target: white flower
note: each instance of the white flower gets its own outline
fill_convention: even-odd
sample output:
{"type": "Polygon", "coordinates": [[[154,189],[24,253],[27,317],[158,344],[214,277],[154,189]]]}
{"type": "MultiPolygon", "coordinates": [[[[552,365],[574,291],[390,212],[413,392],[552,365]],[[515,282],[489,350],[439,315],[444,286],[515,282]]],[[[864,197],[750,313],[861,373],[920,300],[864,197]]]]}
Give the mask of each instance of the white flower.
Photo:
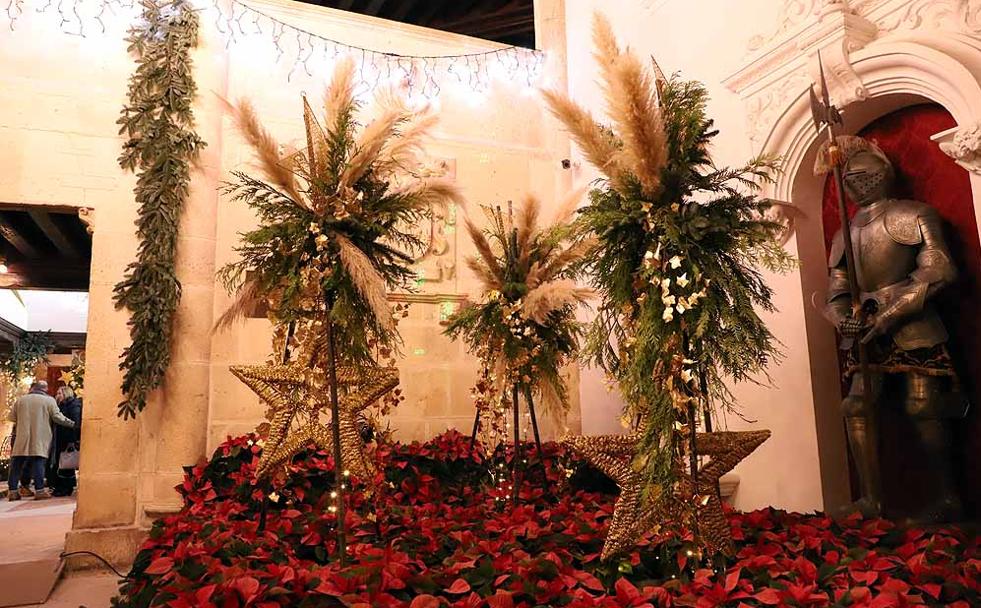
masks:
{"type": "Polygon", "coordinates": [[[675,296],[671,295],[667,295],[662,297],[662,301],[665,305],[670,306],[674,305],[677,301],[675,296]]]}
{"type": "Polygon", "coordinates": [[[685,297],[680,297],[676,306],[677,312],[680,314],[684,314],[690,307],[688,302],[685,297]]]}
{"type": "Polygon", "coordinates": [[[268,495],[269,500],[274,503],[278,503],[280,497],[277,493],[273,492],[268,495]]]}
{"type": "Polygon", "coordinates": [[[661,285],[662,291],[666,293],[668,290],[671,284],[671,280],[670,278],[666,278],[661,281],[661,285]]]}
{"type": "Polygon", "coordinates": [[[680,268],[681,262],[682,261],[680,257],[676,255],[669,260],[669,262],[671,268],[676,269],[680,268]]]}
{"type": "Polygon", "coordinates": [[[690,368],[683,368],[681,374],[681,379],[687,383],[691,381],[694,377],[694,375],[690,368]]]}
{"type": "Polygon", "coordinates": [[[674,320],[673,309],[671,306],[667,306],[664,311],[662,315],[662,319],[666,322],[670,322],[674,320]]]}
{"type": "Polygon", "coordinates": [[[683,273],[676,281],[679,286],[683,288],[687,286],[690,282],[687,277],[687,273],[683,273]]]}

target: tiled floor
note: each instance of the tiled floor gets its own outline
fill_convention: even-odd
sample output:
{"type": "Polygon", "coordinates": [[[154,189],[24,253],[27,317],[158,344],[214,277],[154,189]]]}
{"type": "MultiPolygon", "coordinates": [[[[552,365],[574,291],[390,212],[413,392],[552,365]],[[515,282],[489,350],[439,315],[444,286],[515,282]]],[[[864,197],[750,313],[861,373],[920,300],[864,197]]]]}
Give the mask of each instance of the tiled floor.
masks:
{"type": "MultiPolygon", "coordinates": [[[[75,505],[75,498],[58,498],[36,502],[30,499],[9,502],[4,498],[0,503],[0,606],[9,604],[13,588],[29,596],[34,588],[42,589],[41,595],[49,589],[64,547],[65,536],[71,526],[75,505]]],[[[46,603],[25,605],[49,608],[108,608],[117,588],[118,579],[114,575],[101,573],[83,573],[76,575],[67,575],[60,580],[46,603]]]]}
{"type": "Polygon", "coordinates": [[[114,574],[96,573],[80,573],[76,575],[67,575],[61,579],[48,601],[43,604],[35,604],[30,608],[37,608],[43,606],[43,608],[110,608],[110,599],[116,595],[119,580],[114,574]]]}
{"type": "Polygon", "coordinates": [[[0,565],[24,561],[34,561],[51,557],[56,558],[63,551],[65,536],[71,526],[75,505],[75,498],[55,498],[45,501],[36,501],[29,499],[14,502],[0,501],[0,536],[3,540],[0,544],[0,565]]]}

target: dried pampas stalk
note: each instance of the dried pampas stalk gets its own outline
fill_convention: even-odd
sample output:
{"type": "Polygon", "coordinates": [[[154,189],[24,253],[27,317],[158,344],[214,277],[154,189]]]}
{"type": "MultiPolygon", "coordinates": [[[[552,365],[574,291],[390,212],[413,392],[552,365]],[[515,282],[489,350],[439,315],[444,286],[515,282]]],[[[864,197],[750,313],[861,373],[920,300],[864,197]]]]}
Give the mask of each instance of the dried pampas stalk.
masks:
{"type": "Polygon", "coordinates": [[[326,91],[324,100],[325,116],[327,123],[327,128],[332,131],[336,130],[338,121],[341,115],[349,109],[354,103],[354,76],[355,66],[352,58],[344,58],[335,68],[331,83],[326,91]]]}
{"type": "Polygon", "coordinates": [[[383,174],[390,174],[400,169],[404,170],[415,167],[418,163],[418,155],[422,153],[424,144],[434,126],[438,123],[438,118],[435,114],[427,113],[414,119],[401,130],[398,137],[391,138],[380,153],[377,162],[379,172],[383,174]]]}
{"type": "Polygon", "coordinates": [[[235,106],[229,104],[226,100],[222,100],[235,119],[239,131],[245,138],[248,144],[253,148],[259,167],[272,183],[282,189],[287,196],[300,206],[307,206],[297,187],[295,175],[286,161],[280,154],[280,146],[273,137],[261,124],[250,101],[243,99],[235,106]]]}
{"type": "MultiPolygon", "coordinates": [[[[312,182],[329,180],[329,176],[325,174],[327,168],[324,161],[327,155],[327,143],[325,135],[305,96],[303,97],[304,121],[307,142],[306,161],[307,179],[312,182]]],[[[314,209],[322,209],[327,203],[326,198],[321,188],[312,188],[311,195],[314,209]]]]}
{"type": "Polygon", "coordinates": [[[522,310],[523,316],[540,324],[545,324],[549,314],[566,306],[584,303],[588,300],[591,292],[587,289],[578,288],[573,280],[567,279],[561,279],[543,283],[526,294],[522,301],[522,310]]]}
{"type": "Polygon", "coordinates": [[[595,12],[593,17],[592,32],[594,47],[593,56],[599,70],[601,80],[609,87],[616,81],[615,70],[622,53],[611,25],[603,13],[595,12]]]}
{"type": "Polygon", "coordinates": [[[488,292],[494,290],[500,291],[503,287],[502,283],[493,273],[481,259],[473,256],[467,258],[465,262],[467,266],[477,277],[481,282],[483,286],[483,291],[488,292]]]}
{"type": "Polygon", "coordinates": [[[215,333],[229,329],[237,320],[245,316],[247,312],[256,308],[260,301],[259,286],[258,281],[253,279],[247,281],[239,288],[234,301],[218,319],[211,333],[215,333]]]}
{"type": "Polygon", "coordinates": [[[541,276],[543,268],[540,261],[535,261],[530,267],[527,275],[526,276],[526,284],[529,290],[535,289],[541,282],[541,276]]]}
{"type": "Polygon", "coordinates": [[[396,136],[396,130],[399,124],[407,119],[404,109],[391,108],[386,110],[364,128],[359,137],[353,154],[340,180],[341,186],[350,188],[361,179],[377,159],[383,148],[390,139],[396,136]]]}
{"type": "Polygon", "coordinates": [[[539,272],[536,278],[541,282],[546,282],[551,280],[562,271],[566,269],[569,265],[583,258],[596,246],[597,242],[594,238],[590,237],[576,242],[550,260],[539,272]]]}
{"type": "Polygon", "coordinates": [[[451,202],[461,206],[465,206],[465,200],[457,185],[453,181],[443,178],[419,179],[403,188],[395,189],[394,194],[415,198],[418,208],[426,208],[434,206],[445,207],[447,203],[451,202]]]}
{"type": "Polygon", "coordinates": [[[613,138],[598,124],[590,113],[563,94],[555,91],[544,91],[543,93],[552,113],[565,127],[591,164],[604,174],[619,191],[625,186],[622,166],[619,161],[619,152],[613,138]]]}
{"type": "Polygon", "coordinates": [[[367,256],[346,237],[339,233],[334,233],[334,237],[339,245],[340,257],[341,261],[357,289],[369,306],[375,316],[378,326],[388,333],[394,333],[395,329],[394,317],[387,301],[385,284],[383,279],[367,256]]]}
{"type": "Polygon", "coordinates": [[[518,214],[516,223],[517,233],[517,243],[519,255],[519,262],[522,267],[526,265],[531,253],[531,249],[529,243],[536,230],[536,226],[541,208],[541,201],[535,196],[530,194],[525,197],[524,202],[518,214]]]}
{"type": "Polygon", "coordinates": [[[659,108],[657,90],[653,79],[636,56],[631,52],[622,53],[617,46],[610,23],[598,13],[594,18],[594,41],[597,48],[596,58],[601,67],[601,73],[604,83],[604,91],[610,117],[615,122],[624,145],[622,156],[624,163],[637,178],[647,195],[655,194],[660,185],[660,175],[667,158],[667,141],[659,108]]]}
{"type": "Polygon", "coordinates": [[[586,187],[580,187],[573,190],[562,199],[551,222],[551,227],[556,227],[568,224],[573,218],[586,192],[586,187]]]}
{"type": "Polygon", "coordinates": [[[503,282],[504,271],[500,266],[486,237],[482,231],[469,220],[469,217],[465,222],[470,237],[476,248],[478,253],[486,265],[488,269],[499,282],[503,282]]]}
{"type": "Polygon", "coordinates": [[[563,423],[568,413],[569,405],[567,401],[563,399],[556,387],[550,381],[546,380],[539,383],[536,387],[539,393],[542,410],[545,416],[558,423],[563,423]]]}

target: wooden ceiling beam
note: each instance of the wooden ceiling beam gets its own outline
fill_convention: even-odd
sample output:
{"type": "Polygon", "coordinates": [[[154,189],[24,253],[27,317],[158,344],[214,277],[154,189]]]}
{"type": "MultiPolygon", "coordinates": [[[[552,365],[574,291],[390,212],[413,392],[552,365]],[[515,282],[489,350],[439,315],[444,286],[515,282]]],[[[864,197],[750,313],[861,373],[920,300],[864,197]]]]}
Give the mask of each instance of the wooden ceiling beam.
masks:
{"type": "MultiPolygon", "coordinates": [[[[387,0],[370,0],[370,2],[364,11],[367,15],[379,17],[381,12],[385,7],[387,0]]],[[[406,0],[401,0],[404,2],[406,0]]]]}
{"type": "Polygon", "coordinates": [[[81,253],[57,224],[53,220],[51,215],[45,211],[34,209],[28,212],[31,218],[44,234],[54,245],[62,256],[66,258],[79,258],[83,257],[81,253]]]}
{"type": "Polygon", "coordinates": [[[9,222],[0,217],[0,234],[6,240],[19,252],[26,258],[35,258],[39,257],[39,253],[37,249],[24,238],[9,222]]]}
{"type": "Polygon", "coordinates": [[[464,15],[455,19],[434,21],[428,26],[446,30],[470,32],[497,26],[505,22],[520,18],[534,22],[534,11],[532,5],[522,0],[513,0],[493,12],[481,13],[474,15],[464,15]]]}
{"type": "Polygon", "coordinates": [[[412,12],[412,10],[418,6],[417,2],[414,0],[400,0],[397,6],[391,14],[385,17],[398,22],[405,22],[406,17],[412,12]]]}
{"type": "Polygon", "coordinates": [[[438,13],[446,8],[446,2],[442,0],[428,0],[429,4],[429,8],[421,16],[416,22],[417,24],[428,27],[432,27],[431,24],[438,13]]]}
{"type": "Polygon", "coordinates": [[[87,291],[89,287],[89,269],[87,265],[16,262],[9,265],[7,274],[0,274],[0,288],[29,290],[34,289],[70,291],[87,291]]]}

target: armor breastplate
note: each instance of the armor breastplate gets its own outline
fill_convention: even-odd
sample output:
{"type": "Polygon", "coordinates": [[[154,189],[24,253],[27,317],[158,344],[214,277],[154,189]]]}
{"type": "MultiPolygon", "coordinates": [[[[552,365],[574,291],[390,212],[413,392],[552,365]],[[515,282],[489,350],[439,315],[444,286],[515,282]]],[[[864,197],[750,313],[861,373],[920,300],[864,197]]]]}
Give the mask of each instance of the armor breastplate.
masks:
{"type": "MultiPolygon", "coordinates": [[[[897,241],[887,228],[886,219],[889,201],[882,201],[859,210],[852,222],[851,233],[856,260],[856,271],[859,285],[862,292],[873,292],[906,280],[912,271],[916,269],[916,257],[919,249],[917,245],[905,244],[897,241]]],[[[917,217],[913,214],[909,219],[916,228],[917,217]]]]}
{"type": "MultiPolygon", "coordinates": [[[[874,310],[888,312],[899,307],[906,311],[891,328],[890,333],[897,346],[904,350],[931,347],[946,341],[948,336],[939,317],[928,299],[929,286],[935,282],[948,283],[956,273],[942,244],[938,250],[939,218],[920,202],[886,199],[859,209],[851,223],[851,235],[855,256],[856,275],[863,305],[874,301],[874,310]],[[925,241],[923,221],[927,223],[933,234],[930,242],[925,241]]],[[[840,230],[833,240],[829,262],[831,269],[844,263],[844,242],[840,230]]],[[[829,289],[829,302],[848,292],[847,278],[840,273],[829,289]]]]}

